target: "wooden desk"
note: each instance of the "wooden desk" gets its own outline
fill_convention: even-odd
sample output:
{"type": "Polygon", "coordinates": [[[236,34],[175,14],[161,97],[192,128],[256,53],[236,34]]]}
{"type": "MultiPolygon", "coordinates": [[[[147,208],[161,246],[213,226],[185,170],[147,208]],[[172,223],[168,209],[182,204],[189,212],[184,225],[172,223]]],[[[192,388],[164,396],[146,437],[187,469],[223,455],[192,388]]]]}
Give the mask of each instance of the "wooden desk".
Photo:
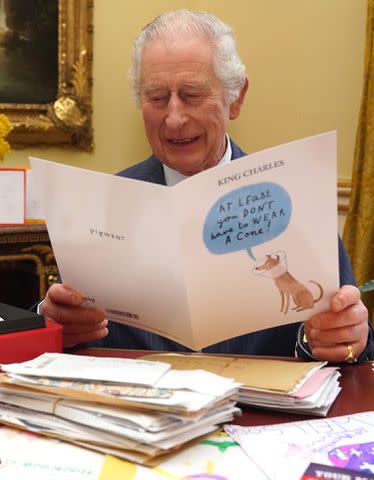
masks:
{"type": "MultiPolygon", "coordinates": [[[[372,370],[372,362],[367,362],[360,365],[351,365],[345,364],[341,366],[341,371],[342,375],[340,379],[342,390],[329,411],[328,417],[338,416],[361,412],[374,410],[374,373],[372,370]]],[[[252,426],[272,424],[316,418],[311,416],[291,414],[255,408],[247,406],[242,406],[243,415],[234,419],[233,423],[246,426],[252,426]]],[[[77,354],[110,357],[135,358],[151,352],[147,351],[94,348],[85,348],[74,351],[77,354]]]]}

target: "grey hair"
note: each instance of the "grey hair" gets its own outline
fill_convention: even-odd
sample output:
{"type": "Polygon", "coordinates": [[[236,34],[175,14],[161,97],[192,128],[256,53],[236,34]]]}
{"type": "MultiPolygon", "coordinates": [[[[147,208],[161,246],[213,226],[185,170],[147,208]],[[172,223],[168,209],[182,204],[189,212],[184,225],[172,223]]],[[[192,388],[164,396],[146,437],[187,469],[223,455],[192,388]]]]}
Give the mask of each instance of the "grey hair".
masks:
{"type": "Polygon", "coordinates": [[[133,82],[134,93],[139,105],[140,97],[140,70],[141,58],[143,50],[148,43],[156,38],[165,37],[173,34],[178,36],[182,34],[198,35],[213,42],[215,46],[213,65],[216,75],[222,82],[228,102],[231,103],[238,98],[246,79],[246,68],[239,56],[237,50],[231,27],[226,24],[214,15],[206,12],[182,9],[178,10],[166,12],[155,19],[144,27],[134,42],[133,49],[133,60],[131,74],[133,82]]]}

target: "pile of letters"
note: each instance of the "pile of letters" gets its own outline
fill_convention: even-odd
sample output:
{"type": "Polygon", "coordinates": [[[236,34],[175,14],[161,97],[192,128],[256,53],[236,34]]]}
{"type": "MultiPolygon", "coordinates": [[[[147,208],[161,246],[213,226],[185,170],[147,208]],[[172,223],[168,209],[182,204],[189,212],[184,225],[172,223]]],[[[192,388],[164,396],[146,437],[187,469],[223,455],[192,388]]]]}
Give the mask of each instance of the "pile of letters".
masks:
{"type": "Polygon", "coordinates": [[[138,463],[151,465],[171,452],[192,441],[216,430],[218,424],[231,421],[236,413],[241,413],[235,403],[238,393],[238,382],[203,370],[174,370],[169,363],[139,359],[108,358],[48,353],[27,362],[1,365],[3,372],[0,376],[0,423],[54,437],[138,463]]]}

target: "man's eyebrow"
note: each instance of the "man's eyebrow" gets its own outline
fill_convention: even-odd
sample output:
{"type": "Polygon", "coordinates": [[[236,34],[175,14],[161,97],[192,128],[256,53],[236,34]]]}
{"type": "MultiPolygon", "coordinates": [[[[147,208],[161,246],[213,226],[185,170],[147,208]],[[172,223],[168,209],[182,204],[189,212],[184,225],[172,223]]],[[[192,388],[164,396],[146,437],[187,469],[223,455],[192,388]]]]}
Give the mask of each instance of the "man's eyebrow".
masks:
{"type": "Polygon", "coordinates": [[[203,87],[203,88],[208,86],[207,83],[208,82],[193,80],[192,81],[186,82],[181,85],[183,87],[199,88],[203,87]]]}
{"type": "Polygon", "coordinates": [[[143,85],[140,89],[140,94],[149,97],[153,95],[167,94],[168,90],[168,89],[159,85],[143,85]]]}
{"type": "Polygon", "coordinates": [[[184,84],[180,86],[179,91],[185,89],[190,89],[194,90],[203,91],[209,90],[209,86],[207,83],[203,82],[190,82],[188,83],[184,83],[184,84]]]}
{"type": "Polygon", "coordinates": [[[164,86],[156,84],[148,84],[142,86],[141,89],[144,93],[151,93],[157,91],[167,91],[168,89],[164,86]]]}

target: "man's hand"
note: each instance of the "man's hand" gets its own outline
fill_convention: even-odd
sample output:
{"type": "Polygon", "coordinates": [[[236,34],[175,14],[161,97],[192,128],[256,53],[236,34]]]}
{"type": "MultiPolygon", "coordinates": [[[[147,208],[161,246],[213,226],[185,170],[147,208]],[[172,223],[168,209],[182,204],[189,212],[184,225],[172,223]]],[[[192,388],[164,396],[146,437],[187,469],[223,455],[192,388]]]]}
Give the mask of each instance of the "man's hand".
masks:
{"type": "Polygon", "coordinates": [[[304,325],[305,332],[308,344],[313,356],[319,359],[334,362],[352,361],[358,357],[362,353],[366,346],[368,337],[368,311],[360,299],[360,292],[356,287],[349,285],[344,285],[336,294],[331,297],[330,304],[330,311],[320,313],[310,318],[304,325]]]}
{"type": "Polygon", "coordinates": [[[54,284],[49,289],[41,308],[41,312],[47,320],[63,325],[63,347],[70,347],[80,343],[94,341],[105,337],[108,333],[107,325],[108,321],[105,317],[105,313],[101,310],[90,308],[86,308],[81,306],[84,300],[82,295],[78,292],[62,284],[54,284]]]}

